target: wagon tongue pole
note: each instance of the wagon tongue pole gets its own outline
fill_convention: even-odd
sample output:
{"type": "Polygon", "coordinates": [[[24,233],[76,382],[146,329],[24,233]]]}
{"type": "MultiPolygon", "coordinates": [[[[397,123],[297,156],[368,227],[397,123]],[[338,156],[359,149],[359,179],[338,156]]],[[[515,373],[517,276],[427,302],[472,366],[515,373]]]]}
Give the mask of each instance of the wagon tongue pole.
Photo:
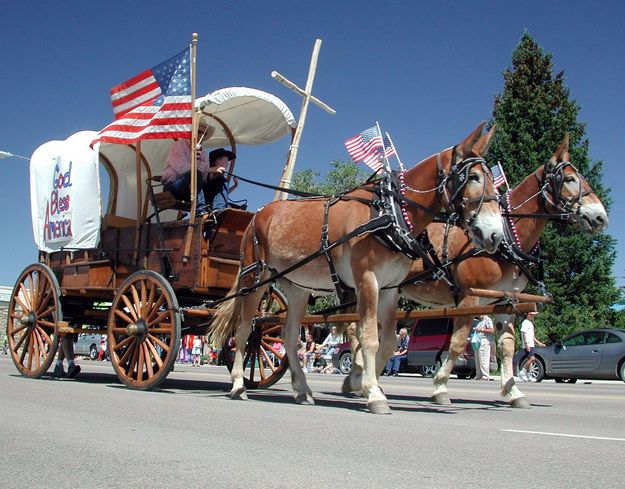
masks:
{"type": "MultiPolygon", "coordinates": [[[[302,89],[276,71],[272,71],[272,77],[297,94],[303,97],[303,101],[297,126],[292,141],[287,162],[284,169],[278,187],[290,188],[291,178],[293,173],[300,141],[306,117],[309,102],[311,101],[330,114],[335,115],[336,111],[312,95],[313,84],[315,76],[317,61],[322,41],[317,39],[314,46],[307,80],[305,89],[302,89]]],[[[288,194],[284,192],[277,191],[273,200],[283,200],[287,198],[288,194]]]]}

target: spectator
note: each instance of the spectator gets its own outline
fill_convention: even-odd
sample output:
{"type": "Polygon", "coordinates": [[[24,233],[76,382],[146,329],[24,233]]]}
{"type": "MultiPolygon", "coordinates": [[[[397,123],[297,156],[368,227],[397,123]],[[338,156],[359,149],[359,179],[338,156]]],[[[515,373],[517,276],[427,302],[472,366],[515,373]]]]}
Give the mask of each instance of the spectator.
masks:
{"type": "Polygon", "coordinates": [[[482,315],[474,328],[474,332],[478,334],[480,338],[480,346],[475,352],[476,380],[493,380],[490,376],[490,365],[491,347],[494,343],[493,335],[494,331],[494,328],[492,320],[488,315],[482,315]]]}
{"type": "Polygon", "coordinates": [[[525,352],[519,363],[520,364],[524,363],[522,368],[519,372],[519,378],[525,382],[531,381],[528,375],[528,370],[533,362],[535,361],[534,350],[535,345],[544,346],[546,345],[535,337],[535,330],[533,321],[537,313],[538,312],[528,312],[526,318],[522,323],[520,331],[521,331],[522,344],[525,352]]]}
{"type": "Polygon", "coordinates": [[[308,332],[310,333],[306,333],[306,342],[305,342],[301,357],[303,369],[306,371],[310,372],[310,368],[314,361],[315,353],[317,346],[313,338],[312,333],[308,332]]]}
{"type": "Polygon", "coordinates": [[[106,354],[108,346],[107,343],[107,337],[106,335],[102,335],[100,344],[99,349],[98,358],[96,358],[100,361],[102,361],[106,360],[106,354]]]}
{"type": "Polygon", "coordinates": [[[337,327],[333,325],[331,328],[331,332],[325,339],[321,345],[321,351],[324,356],[329,357],[333,354],[338,352],[339,346],[343,340],[342,335],[337,334],[337,327]]]}
{"type": "Polygon", "coordinates": [[[66,334],[61,336],[61,344],[59,350],[55,367],[53,373],[53,377],[56,378],[64,377],[66,375],[63,366],[63,360],[67,361],[68,366],[67,377],[74,378],[81,370],[80,365],[76,365],[74,360],[75,356],[74,351],[74,343],[76,336],[75,334],[66,334]]]}
{"type": "Polygon", "coordinates": [[[193,360],[192,366],[200,367],[201,365],[202,344],[202,340],[201,336],[195,336],[193,340],[192,352],[193,360]]]}
{"type": "Polygon", "coordinates": [[[399,372],[401,361],[407,359],[408,345],[409,340],[407,335],[408,333],[406,328],[401,328],[396,344],[396,349],[391,357],[388,361],[385,370],[383,374],[388,376],[389,375],[397,376],[399,372]]]}
{"type": "Polygon", "coordinates": [[[326,359],[322,356],[321,352],[317,351],[315,354],[313,362],[310,371],[313,373],[323,373],[323,372],[327,367],[327,363],[326,359]]]}

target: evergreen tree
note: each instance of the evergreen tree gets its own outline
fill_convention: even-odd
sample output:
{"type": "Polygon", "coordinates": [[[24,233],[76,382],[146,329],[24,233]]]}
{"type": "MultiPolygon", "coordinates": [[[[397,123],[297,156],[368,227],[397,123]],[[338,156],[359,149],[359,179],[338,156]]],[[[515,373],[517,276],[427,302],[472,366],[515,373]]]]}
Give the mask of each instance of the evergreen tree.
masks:
{"type": "MultiPolygon", "coordinates": [[[[504,71],[504,89],[495,98],[494,110],[490,124],[497,123],[497,130],[488,156],[491,161],[500,161],[505,169],[510,185],[515,186],[526,176],[548,160],[557,148],[565,132],[569,132],[571,161],[586,178],[608,210],[610,205],[609,192],[601,183],[602,161],[592,161],[589,155],[589,142],[585,135],[585,125],[577,120],[580,109],[565,84],[563,71],[553,75],[552,55],[544,51],[526,31],[512,55],[512,67],[504,71]]],[[[611,325],[617,317],[609,307],[621,297],[611,271],[615,256],[615,239],[606,234],[584,235],[576,228],[568,224],[552,222],[541,236],[542,256],[545,260],[545,284],[555,300],[537,318],[538,335],[557,337],[582,329],[611,325]]]]}

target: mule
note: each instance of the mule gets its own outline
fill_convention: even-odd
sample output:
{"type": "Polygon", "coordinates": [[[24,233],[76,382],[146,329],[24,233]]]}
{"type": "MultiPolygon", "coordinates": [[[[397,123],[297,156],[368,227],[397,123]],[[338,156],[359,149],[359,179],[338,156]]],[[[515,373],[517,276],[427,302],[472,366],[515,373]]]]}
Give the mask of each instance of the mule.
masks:
{"type": "MultiPolygon", "coordinates": [[[[536,245],[540,235],[548,221],[547,214],[566,216],[564,220],[575,225],[584,233],[598,233],[608,226],[608,216],[602,203],[583,177],[569,161],[569,138],[566,134],[557,150],[549,160],[526,178],[515,188],[509,192],[509,211],[537,216],[512,219],[518,240],[515,244],[527,255],[536,245]]],[[[454,281],[462,290],[470,287],[503,291],[521,292],[528,283],[528,276],[515,264],[496,256],[476,256],[459,261],[451,266],[451,273],[454,281]]],[[[515,350],[514,325],[514,315],[497,315],[494,319],[499,334],[499,345],[503,354],[501,382],[501,394],[512,407],[530,408],[526,397],[516,385],[513,376],[513,357],[515,350]]],[[[447,387],[448,379],[456,360],[464,351],[470,331],[472,317],[461,317],[454,320],[454,331],[450,342],[449,355],[434,377],[433,401],[439,404],[450,404],[447,387]]],[[[443,280],[403,286],[402,295],[424,305],[435,307],[453,307],[455,303],[451,289],[443,280]]],[[[448,238],[448,256],[451,261],[469,251],[472,245],[460,228],[451,228],[448,238]]],[[[438,255],[442,257],[444,226],[433,222],[427,228],[429,238],[438,255]]],[[[491,303],[492,299],[469,296],[460,296],[459,307],[468,307],[491,303]]],[[[422,262],[416,260],[412,266],[411,274],[417,275],[424,271],[422,262]]]]}
{"type": "MultiPolygon", "coordinates": [[[[231,399],[246,399],[243,377],[243,357],[246,341],[251,332],[253,316],[267,286],[253,287],[271,276],[286,271],[290,272],[277,280],[287,299],[288,305],[287,321],[283,329],[285,347],[288,358],[296,359],[300,327],[310,295],[331,294],[335,289],[329,270],[333,267],[343,284],[355,289],[360,320],[358,331],[364,362],[362,389],[367,399],[367,406],[371,413],[390,413],[388,402],[378,384],[375,366],[379,359],[378,324],[391,330],[395,325],[394,314],[398,299],[398,288],[383,289],[401,282],[409,272],[412,260],[401,253],[392,251],[371,233],[356,236],[331,250],[328,258],[322,255],[304,264],[304,260],[318,251],[323,238],[322,229],[327,218],[327,241],[334,242],[349,234],[370,220],[372,195],[368,188],[360,188],[348,193],[332,205],[324,217],[327,199],[275,201],[260,209],[244,233],[241,248],[241,271],[255,271],[240,275],[230,292],[235,293],[243,288],[251,288],[252,292],[221,304],[210,327],[209,335],[220,345],[234,332],[236,345],[233,365],[231,399]]],[[[504,235],[501,217],[490,172],[481,156],[491,141],[494,129],[482,136],[483,123],[459,144],[427,158],[404,174],[407,215],[412,222],[415,236],[423,230],[442,206],[457,214],[476,247],[491,253],[495,251],[504,235]]],[[[314,404],[314,398],[298,361],[289,362],[295,401],[302,404],[314,404]]]]}

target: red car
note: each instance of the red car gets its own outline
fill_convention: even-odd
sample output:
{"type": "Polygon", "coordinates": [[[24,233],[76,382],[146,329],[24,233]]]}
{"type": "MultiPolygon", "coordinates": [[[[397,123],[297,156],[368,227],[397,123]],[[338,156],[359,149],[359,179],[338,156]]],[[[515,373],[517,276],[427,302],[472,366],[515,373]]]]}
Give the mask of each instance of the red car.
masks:
{"type": "MultiPolygon", "coordinates": [[[[431,319],[418,319],[412,327],[409,340],[407,360],[403,363],[399,372],[414,372],[419,373],[426,377],[432,377],[448,355],[448,351],[453,330],[453,319],[445,318],[435,318],[431,319]]],[[[469,341],[467,345],[462,355],[457,359],[453,371],[459,378],[475,377],[475,355],[469,341]]],[[[352,360],[350,345],[348,342],[341,345],[338,352],[333,356],[332,360],[335,367],[345,374],[351,372],[352,360]]],[[[490,370],[494,371],[498,369],[495,344],[491,349],[490,370]]]]}

